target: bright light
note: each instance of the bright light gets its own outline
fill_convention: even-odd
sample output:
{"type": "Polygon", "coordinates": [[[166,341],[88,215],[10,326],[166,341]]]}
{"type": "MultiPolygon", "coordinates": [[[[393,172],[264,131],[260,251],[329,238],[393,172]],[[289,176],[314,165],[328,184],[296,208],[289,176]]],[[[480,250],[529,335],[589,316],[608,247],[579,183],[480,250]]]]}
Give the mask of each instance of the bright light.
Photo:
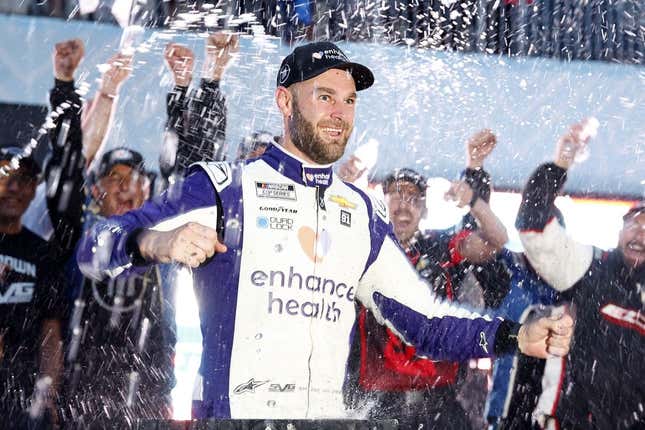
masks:
{"type": "Polygon", "coordinates": [[[175,361],[175,376],[177,383],[172,392],[173,414],[174,419],[186,420],[191,418],[191,403],[193,395],[193,385],[199,366],[202,348],[202,341],[198,313],[198,308],[194,293],[191,273],[187,268],[183,267],[178,269],[176,280],[176,301],[175,305],[176,313],[177,339],[175,361]]]}
{"type": "MultiPolygon", "coordinates": [[[[556,202],[564,217],[568,234],[579,242],[596,246],[603,249],[610,249],[616,246],[619,232],[622,226],[622,217],[627,211],[632,202],[622,201],[596,200],[565,197],[557,197],[556,202]]],[[[522,247],[519,239],[519,235],[514,225],[521,198],[520,193],[500,192],[493,192],[491,196],[491,208],[507,229],[509,240],[506,246],[515,251],[521,251],[522,247]]],[[[428,217],[420,222],[421,229],[445,229],[459,222],[462,214],[450,203],[442,201],[438,194],[429,192],[427,204],[428,208],[428,217]]]]}

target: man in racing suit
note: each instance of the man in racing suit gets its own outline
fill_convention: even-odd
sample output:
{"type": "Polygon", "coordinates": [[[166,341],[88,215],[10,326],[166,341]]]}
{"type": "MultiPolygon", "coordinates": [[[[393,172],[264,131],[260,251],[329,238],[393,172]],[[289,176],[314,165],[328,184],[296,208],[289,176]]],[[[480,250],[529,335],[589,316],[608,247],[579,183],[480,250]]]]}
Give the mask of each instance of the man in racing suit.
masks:
{"type": "Polygon", "coordinates": [[[573,162],[576,153],[585,143],[581,138],[582,124],[576,124],[559,140],[555,163],[546,163],[537,168],[527,182],[516,223],[528,260],[539,275],[555,289],[562,292],[563,299],[571,301],[571,310],[576,321],[574,337],[570,354],[551,367],[548,362],[544,373],[552,372],[559,376],[553,386],[544,387],[534,416],[543,427],[569,429],[628,429],[641,428],[645,420],[643,405],[645,394],[642,378],[645,373],[644,310],[645,292],[645,200],[637,204],[625,215],[617,249],[604,251],[573,241],[554,217],[554,199],[565,183],[568,169],[573,162]]]}
{"type": "Polygon", "coordinates": [[[356,91],[370,87],[374,79],[370,69],[350,61],[333,43],[321,42],[300,46],[284,59],[278,74],[276,100],[284,121],[283,146],[270,146],[262,157],[241,164],[201,163],[190,168],[180,190],[172,190],[138,210],[99,223],[85,236],[77,257],[85,275],[100,278],[128,273],[152,262],[176,261],[192,267],[203,338],[200,385],[193,408],[194,417],[245,418],[317,418],[346,416],[342,391],[350,340],[356,318],[354,300],[358,300],[407,343],[415,345],[419,354],[440,359],[461,360],[519,349],[529,355],[567,354],[572,321],[568,316],[556,321],[544,318],[526,326],[475,314],[435,298],[396,244],[384,205],[334,177],[331,164],[342,156],[353,126],[356,91]]]}

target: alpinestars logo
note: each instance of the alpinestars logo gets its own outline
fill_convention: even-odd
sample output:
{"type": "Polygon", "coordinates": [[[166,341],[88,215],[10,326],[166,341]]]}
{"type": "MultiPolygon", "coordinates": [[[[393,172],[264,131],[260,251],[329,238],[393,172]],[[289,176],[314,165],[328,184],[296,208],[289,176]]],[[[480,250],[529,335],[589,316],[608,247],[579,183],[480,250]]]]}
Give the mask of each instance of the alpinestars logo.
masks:
{"type": "Polygon", "coordinates": [[[262,381],[257,381],[252,377],[250,380],[235,387],[233,391],[234,394],[243,394],[248,392],[255,393],[255,389],[269,382],[268,380],[262,381]]]}
{"type": "Polygon", "coordinates": [[[485,332],[481,331],[483,332],[480,332],[480,339],[479,346],[483,349],[485,353],[489,353],[488,348],[487,350],[488,344],[485,332]]]}

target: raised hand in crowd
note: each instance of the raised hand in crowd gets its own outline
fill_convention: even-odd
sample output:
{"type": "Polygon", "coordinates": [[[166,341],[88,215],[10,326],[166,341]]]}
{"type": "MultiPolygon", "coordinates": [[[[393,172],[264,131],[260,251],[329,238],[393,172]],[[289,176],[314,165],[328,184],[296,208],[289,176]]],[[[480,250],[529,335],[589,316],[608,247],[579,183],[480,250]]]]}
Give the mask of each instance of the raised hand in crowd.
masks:
{"type": "Polygon", "coordinates": [[[120,53],[116,53],[108,62],[108,68],[104,71],[101,80],[100,93],[109,97],[116,97],[124,81],[130,76],[132,69],[132,64],[133,56],[120,53]]]}
{"type": "Polygon", "coordinates": [[[224,72],[234,55],[239,49],[239,36],[235,34],[223,32],[218,32],[209,35],[206,40],[205,49],[205,60],[202,73],[203,78],[209,80],[217,81],[221,80],[224,72]]]}
{"type": "Polygon", "coordinates": [[[496,135],[489,129],[484,129],[475,133],[468,139],[466,144],[467,162],[467,167],[473,169],[482,168],[484,160],[492,153],[497,143],[496,135]]]}
{"type": "Polygon", "coordinates": [[[166,47],[164,53],[164,58],[167,65],[173,76],[174,84],[181,87],[188,87],[192,80],[195,57],[193,51],[186,46],[175,43],[169,43],[166,47]]]}
{"type": "Polygon", "coordinates": [[[74,80],[74,73],[82,60],[84,55],[84,45],[81,39],[77,38],[57,43],[55,45],[52,59],[53,59],[54,72],[55,78],[61,81],[70,82],[74,80]]]}
{"type": "Polygon", "coordinates": [[[467,167],[462,174],[462,179],[454,182],[444,196],[445,200],[454,201],[459,208],[469,206],[470,212],[464,217],[465,223],[471,223],[477,231],[465,239],[460,246],[460,251],[467,261],[474,263],[482,263],[487,261],[501,249],[508,240],[508,236],[505,228],[502,223],[492,211],[488,203],[491,192],[491,183],[489,174],[483,169],[483,162],[492,152],[496,145],[496,137],[491,130],[483,129],[470,137],[466,142],[466,161],[467,167]]]}
{"type": "Polygon", "coordinates": [[[572,124],[565,134],[558,140],[556,147],[556,151],[554,159],[554,163],[559,167],[566,169],[570,168],[574,164],[577,154],[584,150],[591,136],[587,129],[593,120],[594,119],[585,119],[577,123],[572,124]]]}
{"type": "Polygon", "coordinates": [[[192,78],[195,59],[194,53],[188,47],[173,43],[167,45],[164,53],[165,61],[173,76],[175,86],[167,96],[167,118],[164,146],[159,159],[160,172],[166,182],[172,174],[180,174],[190,165],[199,161],[215,161],[224,159],[226,151],[225,137],[227,109],[225,97],[220,88],[219,83],[234,53],[238,50],[239,40],[237,35],[222,32],[209,35],[205,42],[206,54],[199,89],[188,90],[192,78]]]}
{"type": "Polygon", "coordinates": [[[83,128],[83,148],[87,166],[91,165],[109,134],[115,109],[115,100],[119,94],[121,87],[131,74],[133,56],[121,53],[117,53],[109,59],[101,77],[99,88],[94,99],[89,103],[89,107],[83,117],[82,130],[83,128]]]}

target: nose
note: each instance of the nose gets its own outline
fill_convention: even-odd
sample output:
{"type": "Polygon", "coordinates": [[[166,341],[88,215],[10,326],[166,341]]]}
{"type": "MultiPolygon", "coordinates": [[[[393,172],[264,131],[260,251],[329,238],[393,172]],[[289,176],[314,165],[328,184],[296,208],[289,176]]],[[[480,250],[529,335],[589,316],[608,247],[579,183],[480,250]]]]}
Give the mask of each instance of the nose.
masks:
{"type": "Polygon", "coordinates": [[[130,189],[131,185],[131,178],[124,178],[119,184],[119,191],[124,192],[128,191],[130,189]]]}
{"type": "Polygon", "coordinates": [[[346,122],[350,117],[353,110],[353,105],[349,105],[341,100],[337,100],[333,103],[331,113],[330,115],[333,119],[346,122]]]}
{"type": "Polygon", "coordinates": [[[21,182],[19,178],[13,175],[10,175],[8,179],[7,185],[7,189],[12,192],[19,193],[21,190],[21,182]]]}

